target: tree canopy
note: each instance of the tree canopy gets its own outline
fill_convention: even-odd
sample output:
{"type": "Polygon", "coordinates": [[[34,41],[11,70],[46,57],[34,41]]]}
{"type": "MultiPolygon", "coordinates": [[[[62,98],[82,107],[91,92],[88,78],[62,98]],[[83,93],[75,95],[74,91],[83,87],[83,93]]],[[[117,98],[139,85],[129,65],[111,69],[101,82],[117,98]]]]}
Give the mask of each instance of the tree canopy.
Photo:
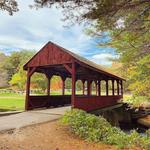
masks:
{"type": "Polygon", "coordinates": [[[0,0],[0,9],[5,11],[9,12],[10,15],[13,15],[13,13],[18,11],[18,4],[16,0],[0,0]]]}
{"type": "Polygon", "coordinates": [[[0,76],[0,87],[6,87],[8,84],[7,80],[8,76],[6,71],[3,67],[4,63],[7,58],[7,56],[5,54],[1,53],[0,54],[0,63],[1,61],[0,66],[0,73],[1,71],[0,76]]]}

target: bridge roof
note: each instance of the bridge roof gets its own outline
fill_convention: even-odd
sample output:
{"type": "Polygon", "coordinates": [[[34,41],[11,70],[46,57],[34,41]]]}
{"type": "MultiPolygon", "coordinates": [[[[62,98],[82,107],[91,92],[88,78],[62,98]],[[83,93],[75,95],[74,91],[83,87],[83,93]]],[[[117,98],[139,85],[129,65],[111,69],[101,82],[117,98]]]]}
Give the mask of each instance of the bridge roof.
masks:
{"type": "Polygon", "coordinates": [[[117,75],[108,69],[107,69],[102,66],[95,63],[68,50],[52,42],[48,42],[44,47],[29,60],[24,66],[24,70],[27,70],[28,67],[36,67],[49,66],[53,66],[63,64],[72,63],[72,61],[74,61],[82,66],[86,68],[88,68],[98,73],[98,72],[100,73],[116,79],[118,79],[125,80],[125,79],[117,75]]]}

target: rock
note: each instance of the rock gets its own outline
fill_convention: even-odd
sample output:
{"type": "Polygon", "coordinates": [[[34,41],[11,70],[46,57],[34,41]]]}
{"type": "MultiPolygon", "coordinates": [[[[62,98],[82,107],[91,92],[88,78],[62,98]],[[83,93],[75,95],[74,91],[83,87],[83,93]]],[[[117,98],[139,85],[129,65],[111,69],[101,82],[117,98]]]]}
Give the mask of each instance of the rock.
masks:
{"type": "Polygon", "coordinates": [[[150,115],[147,116],[142,118],[141,118],[137,120],[138,123],[149,128],[150,128],[150,115]]]}

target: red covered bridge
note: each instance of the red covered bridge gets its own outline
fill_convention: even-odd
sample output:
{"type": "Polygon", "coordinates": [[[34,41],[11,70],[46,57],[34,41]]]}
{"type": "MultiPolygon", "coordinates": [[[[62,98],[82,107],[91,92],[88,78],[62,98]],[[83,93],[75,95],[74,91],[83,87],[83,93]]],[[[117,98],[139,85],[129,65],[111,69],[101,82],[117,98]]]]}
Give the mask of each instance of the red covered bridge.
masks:
{"type": "Polygon", "coordinates": [[[124,79],[114,74],[100,66],[84,58],[65,49],[49,41],[42,49],[27,62],[24,66],[24,70],[27,70],[27,79],[26,96],[26,100],[25,109],[28,110],[41,107],[62,106],[66,105],[71,104],[72,108],[77,108],[82,109],[86,111],[91,111],[95,110],[109,106],[114,105],[123,97],[123,81],[124,79]],[[47,95],[43,96],[30,96],[30,79],[34,72],[45,74],[47,78],[47,95]],[[54,95],[56,96],[50,94],[50,82],[53,75],[61,76],[62,82],[62,95],[54,95]],[[65,82],[66,78],[72,78],[72,95],[65,95],[65,82]],[[81,80],[83,84],[83,94],[79,95],[76,94],[76,80],[81,80]],[[106,91],[105,95],[101,95],[101,82],[105,80],[105,87],[106,91]],[[92,90],[91,85],[94,80],[96,90],[96,94],[92,96],[92,90]],[[111,91],[110,93],[109,85],[111,82],[111,91]],[[116,87],[115,84],[113,84],[116,83],[116,87]]]}

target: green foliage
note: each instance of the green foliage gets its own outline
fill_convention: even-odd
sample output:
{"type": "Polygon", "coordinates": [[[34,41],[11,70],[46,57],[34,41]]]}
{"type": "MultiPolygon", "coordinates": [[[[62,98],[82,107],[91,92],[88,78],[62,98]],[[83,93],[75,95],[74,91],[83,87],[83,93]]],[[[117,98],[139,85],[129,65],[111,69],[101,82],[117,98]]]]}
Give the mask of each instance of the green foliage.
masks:
{"type": "Polygon", "coordinates": [[[23,91],[24,89],[25,91],[26,83],[25,85],[26,81],[26,73],[23,69],[22,66],[21,66],[18,72],[13,75],[11,80],[10,83],[9,81],[10,85],[14,86],[18,89],[23,91]]]}
{"type": "Polygon", "coordinates": [[[26,77],[26,73],[23,69],[23,65],[32,57],[35,52],[34,51],[22,50],[19,52],[14,52],[9,56],[7,58],[4,63],[3,68],[7,73],[8,77],[8,79],[7,79],[10,85],[14,86],[16,89],[21,90],[25,90],[26,77]]]}
{"type": "Polygon", "coordinates": [[[150,97],[150,54],[149,54],[147,55],[146,55],[140,59],[137,63],[137,64],[132,66],[127,69],[128,73],[128,78],[130,85],[129,84],[129,89],[133,91],[133,94],[137,95],[141,95],[145,96],[150,97]]]}
{"type": "Polygon", "coordinates": [[[0,52],[0,73],[1,71],[0,76],[0,87],[4,87],[8,86],[8,82],[7,79],[8,77],[7,72],[3,67],[4,63],[7,58],[7,56],[3,53],[0,52]]]}
{"type": "Polygon", "coordinates": [[[150,140],[149,131],[146,132],[148,133],[144,136],[141,136],[140,134],[135,131],[133,131],[129,134],[126,133],[122,131],[118,128],[114,127],[111,126],[109,122],[107,122],[104,118],[100,116],[98,117],[94,115],[86,113],[86,112],[81,110],[75,109],[74,109],[70,111],[67,111],[63,117],[62,116],[61,122],[63,125],[67,125],[71,130],[74,133],[80,137],[89,141],[100,142],[104,142],[104,143],[118,146],[120,148],[130,148],[134,146],[143,148],[148,150],[148,149],[150,146],[150,140]]]}
{"type": "Polygon", "coordinates": [[[37,89],[41,89],[44,93],[47,87],[47,79],[45,75],[43,74],[38,73],[34,73],[31,78],[31,83],[34,85],[32,86],[36,88],[37,89]]]}
{"type": "Polygon", "coordinates": [[[124,98],[124,102],[126,102],[130,104],[132,105],[130,106],[137,107],[142,106],[142,104],[146,103],[150,103],[150,98],[149,98],[145,96],[125,96],[124,98]]]}
{"type": "Polygon", "coordinates": [[[120,54],[120,58],[119,59],[122,64],[121,70],[120,71],[125,78],[127,78],[127,86],[129,90],[131,90],[134,95],[138,95],[150,97],[150,53],[148,45],[149,40],[150,36],[148,32],[142,35],[140,34],[142,33],[129,32],[125,32],[120,35],[118,36],[120,37],[116,37],[116,34],[119,32],[113,31],[111,32],[112,39],[111,43],[109,43],[112,47],[116,48],[118,53],[120,54]]]}
{"type": "Polygon", "coordinates": [[[22,50],[18,52],[12,52],[10,56],[7,56],[7,57],[4,61],[1,67],[2,68],[7,72],[8,78],[7,80],[10,81],[13,75],[19,71],[28,60],[32,57],[35,52],[34,51],[22,50]]]}

